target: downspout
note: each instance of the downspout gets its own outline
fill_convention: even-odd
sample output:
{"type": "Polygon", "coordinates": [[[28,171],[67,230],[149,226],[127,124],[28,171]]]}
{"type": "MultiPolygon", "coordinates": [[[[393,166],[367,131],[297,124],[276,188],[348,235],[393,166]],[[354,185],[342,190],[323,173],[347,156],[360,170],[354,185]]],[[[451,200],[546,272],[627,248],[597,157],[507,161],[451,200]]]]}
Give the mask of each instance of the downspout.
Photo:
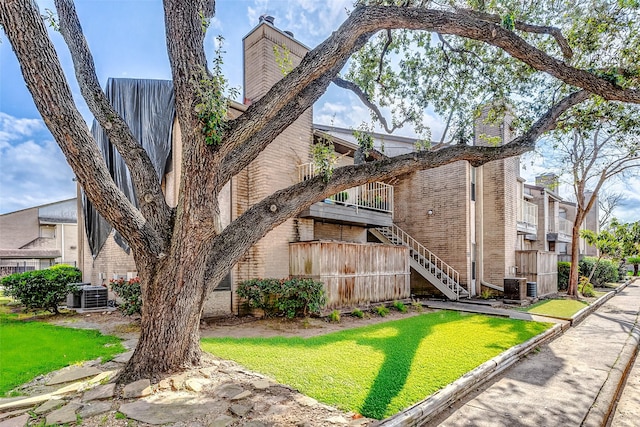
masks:
{"type": "Polygon", "coordinates": [[[483,200],[484,196],[483,179],[483,166],[476,167],[476,204],[475,208],[476,234],[476,294],[481,295],[481,285],[484,284],[484,262],[483,258],[484,250],[484,229],[483,225],[484,219],[484,211],[483,200]]]}

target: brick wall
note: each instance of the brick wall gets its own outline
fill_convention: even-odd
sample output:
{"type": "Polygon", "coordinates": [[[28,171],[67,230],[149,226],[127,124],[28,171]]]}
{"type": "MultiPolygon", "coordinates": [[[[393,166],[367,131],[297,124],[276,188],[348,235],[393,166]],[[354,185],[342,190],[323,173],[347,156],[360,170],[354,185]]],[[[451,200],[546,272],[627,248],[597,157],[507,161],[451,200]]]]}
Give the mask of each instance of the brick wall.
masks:
{"type": "MultiPolygon", "coordinates": [[[[460,282],[466,286],[470,279],[470,170],[467,162],[457,162],[438,168],[416,172],[402,178],[394,187],[394,202],[395,206],[394,221],[399,227],[408,233],[445,262],[460,272],[460,282]],[[432,215],[426,214],[429,209],[433,211],[432,215]]],[[[412,273],[412,286],[418,286],[423,280],[412,273]]]]}
{"type": "Polygon", "coordinates": [[[316,221],[314,225],[314,240],[333,240],[350,242],[365,243],[367,242],[367,230],[363,227],[326,223],[316,221]]]}
{"type": "MultiPolygon", "coordinates": [[[[232,218],[238,217],[249,207],[276,191],[296,183],[298,179],[298,164],[310,162],[310,149],[312,138],[312,108],[304,113],[280,135],[243,171],[236,176],[232,185],[232,218]]],[[[298,65],[307,50],[302,44],[267,23],[262,23],[243,39],[244,51],[245,99],[249,102],[254,102],[261,98],[283,75],[274,53],[274,46],[285,46],[289,51],[293,66],[298,65]]],[[[258,277],[287,277],[289,273],[289,243],[296,241],[302,237],[308,239],[312,236],[311,222],[298,219],[291,219],[272,230],[249,250],[234,269],[233,279],[234,285],[241,281],[258,277]]]]}

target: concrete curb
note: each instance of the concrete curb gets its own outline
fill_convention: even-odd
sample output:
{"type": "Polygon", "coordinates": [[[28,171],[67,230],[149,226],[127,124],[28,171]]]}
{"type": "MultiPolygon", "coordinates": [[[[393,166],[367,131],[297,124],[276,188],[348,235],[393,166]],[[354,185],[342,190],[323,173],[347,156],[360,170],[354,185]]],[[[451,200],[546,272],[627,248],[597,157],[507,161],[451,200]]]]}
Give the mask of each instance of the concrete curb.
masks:
{"type": "MultiPolygon", "coordinates": [[[[455,401],[460,399],[473,390],[473,387],[484,384],[511,366],[538,346],[554,339],[566,331],[569,327],[577,325],[606,302],[626,288],[632,281],[628,280],[617,288],[599,298],[595,302],[576,313],[566,325],[556,324],[541,334],[525,342],[509,349],[474,369],[432,395],[403,411],[372,425],[374,427],[401,427],[423,425],[438,415],[455,401]]],[[[640,331],[637,325],[631,333],[616,362],[583,423],[586,426],[599,426],[604,425],[615,406],[615,396],[621,391],[620,387],[627,372],[630,368],[640,344],[640,331]]]]}
{"type": "Polygon", "coordinates": [[[596,427],[603,426],[607,423],[615,408],[619,396],[622,391],[625,380],[632,367],[640,346],[640,330],[636,322],[615,363],[612,367],[604,383],[581,425],[587,427],[596,427]]]}
{"type": "Polygon", "coordinates": [[[509,349],[479,366],[437,392],[407,409],[372,425],[376,427],[382,426],[387,427],[422,425],[440,413],[448,406],[472,391],[474,386],[484,383],[500,373],[515,363],[524,356],[532,351],[538,346],[555,338],[564,332],[561,324],[555,324],[551,328],[523,343],[509,349]]]}
{"type": "Polygon", "coordinates": [[[572,326],[576,325],[585,319],[588,315],[592,313],[609,300],[623,290],[629,285],[631,281],[629,280],[619,286],[615,289],[611,291],[599,298],[591,304],[577,312],[570,320],[572,326]]]}

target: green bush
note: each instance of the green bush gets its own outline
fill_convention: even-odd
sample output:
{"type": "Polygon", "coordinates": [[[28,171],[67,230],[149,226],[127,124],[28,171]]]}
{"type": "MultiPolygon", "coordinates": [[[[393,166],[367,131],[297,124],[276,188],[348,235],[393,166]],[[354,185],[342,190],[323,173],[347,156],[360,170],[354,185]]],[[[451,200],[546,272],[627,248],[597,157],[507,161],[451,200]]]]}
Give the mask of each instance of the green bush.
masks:
{"type": "Polygon", "coordinates": [[[285,316],[289,318],[302,315],[317,314],[326,302],[323,282],[305,278],[289,278],[287,279],[254,279],[243,282],[238,285],[237,294],[246,301],[250,307],[264,310],[265,316],[285,316]]]}
{"type": "Polygon", "coordinates": [[[129,280],[121,279],[110,280],[109,284],[110,284],[112,290],[120,297],[122,301],[119,308],[122,313],[129,316],[135,314],[141,314],[142,304],[140,281],[138,277],[129,280]]]}
{"type": "Polygon", "coordinates": [[[394,308],[400,312],[403,313],[407,312],[407,309],[404,303],[400,301],[394,301],[392,305],[393,307],[394,308]]]}
{"type": "Polygon", "coordinates": [[[390,311],[388,308],[383,305],[375,307],[375,311],[379,316],[384,317],[388,315],[390,311]]]}
{"type": "MultiPolygon", "coordinates": [[[[597,287],[605,285],[607,283],[618,281],[618,263],[607,259],[601,259],[595,271],[591,280],[592,284],[597,287]]],[[[582,276],[589,276],[598,258],[590,257],[585,257],[579,261],[579,274],[582,276]]]]}
{"type": "Polygon", "coordinates": [[[588,277],[582,276],[581,276],[579,280],[578,287],[578,292],[582,294],[583,296],[588,297],[595,297],[596,295],[595,293],[593,284],[589,282],[589,281],[588,277]]]}
{"type": "Polygon", "coordinates": [[[340,312],[336,309],[331,312],[328,317],[329,321],[335,323],[340,323],[341,317],[340,312]]]}
{"type": "Polygon", "coordinates": [[[568,284],[569,280],[571,263],[562,261],[558,263],[557,267],[558,275],[558,290],[568,290],[568,284]]]}
{"type": "Polygon", "coordinates": [[[44,270],[38,270],[12,274],[2,279],[2,284],[5,289],[6,295],[11,296],[17,299],[29,310],[36,310],[43,309],[54,313],[58,313],[58,303],[66,299],[67,294],[78,290],[74,283],[81,282],[82,274],[76,267],[61,264],[44,270]]]}
{"type": "Polygon", "coordinates": [[[361,310],[357,308],[356,308],[352,311],[351,315],[355,317],[362,318],[360,319],[364,318],[364,312],[361,310]]]}

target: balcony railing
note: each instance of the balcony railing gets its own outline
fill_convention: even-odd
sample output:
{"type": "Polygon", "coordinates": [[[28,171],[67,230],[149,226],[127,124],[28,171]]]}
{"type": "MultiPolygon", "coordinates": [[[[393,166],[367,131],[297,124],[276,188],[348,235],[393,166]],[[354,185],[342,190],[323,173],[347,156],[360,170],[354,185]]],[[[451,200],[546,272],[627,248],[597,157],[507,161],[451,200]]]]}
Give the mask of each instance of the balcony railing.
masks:
{"type": "MultiPolygon", "coordinates": [[[[325,200],[326,202],[383,212],[393,213],[393,186],[380,182],[373,182],[350,188],[334,195],[325,200]]],[[[317,170],[314,162],[303,164],[298,166],[299,178],[300,182],[309,179],[317,174],[317,170]]]]}
{"type": "Polygon", "coordinates": [[[528,227],[537,227],[538,218],[537,213],[538,207],[536,204],[522,200],[521,204],[522,203],[517,220],[518,222],[523,224],[528,227]]]}
{"type": "Polygon", "coordinates": [[[572,232],[573,224],[572,222],[564,218],[559,218],[558,231],[561,235],[562,234],[569,236],[572,236],[572,232]]]}

